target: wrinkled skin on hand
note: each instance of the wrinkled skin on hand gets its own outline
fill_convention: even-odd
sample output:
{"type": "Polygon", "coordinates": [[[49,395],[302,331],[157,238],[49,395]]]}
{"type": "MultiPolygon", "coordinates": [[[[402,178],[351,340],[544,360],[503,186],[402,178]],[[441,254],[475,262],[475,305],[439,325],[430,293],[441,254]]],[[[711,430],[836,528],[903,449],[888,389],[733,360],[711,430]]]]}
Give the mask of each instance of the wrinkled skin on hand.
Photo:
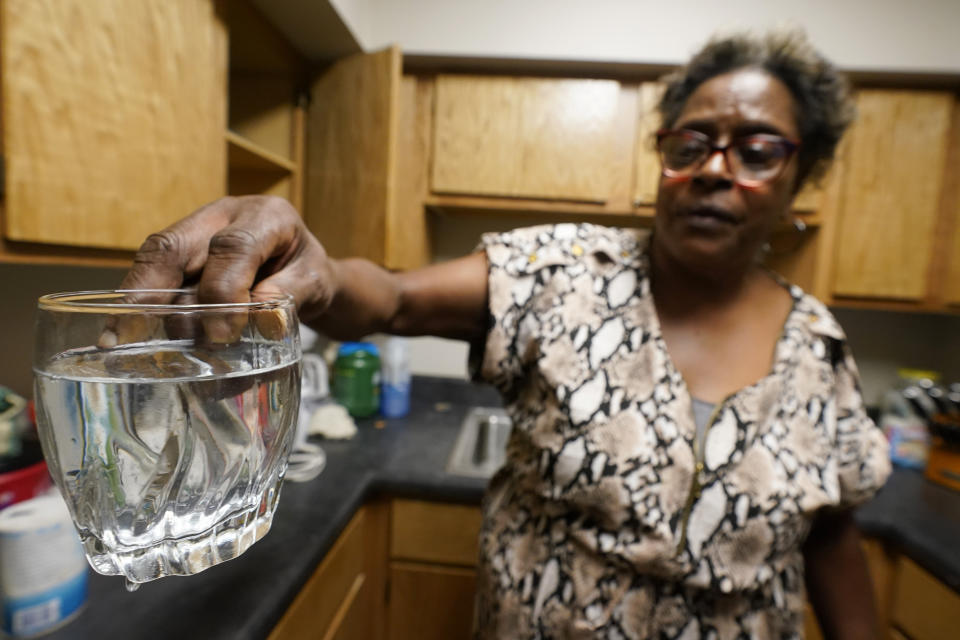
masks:
{"type": "MultiPolygon", "coordinates": [[[[136,254],[133,266],[121,283],[121,289],[169,289],[196,286],[198,303],[248,302],[253,298],[290,294],[293,298],[302,318],[308,319],[324,312],[336,288],[336,275],[334,265],[317,239],[309,232],[297,211],[285,199],[269,196],[225,197],[207,205],[169,227],[148,237],[136,254]]],[[[203,329],[210,342],[225,343],[234,341],[248,321],[246,313],[223,313],[203,320],[203,329]]],[[[142,321],[132,318],[119,318],[110,336],[101,342],[128,343],[144,338],[142,321]]],[[[269,310],[255,312],[253,319],[261,333],[268,338],[286,330],[286,318],[269,310]]],[[[171,301],[144,294],[134,298],[138,302],[164,303],[171,301]]]]}

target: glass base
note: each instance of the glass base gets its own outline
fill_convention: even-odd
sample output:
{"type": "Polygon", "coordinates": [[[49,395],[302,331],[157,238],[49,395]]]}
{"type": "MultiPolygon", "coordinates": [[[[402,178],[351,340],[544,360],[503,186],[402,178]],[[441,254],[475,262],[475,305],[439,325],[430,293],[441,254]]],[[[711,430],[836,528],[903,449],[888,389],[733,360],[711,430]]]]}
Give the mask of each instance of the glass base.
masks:
{"type": "Polygon", "coordinates": [[[196,574],[216,565],[239,556],[270,531],[279,492],[278,486],[276,490],[271,489],[263,502],[248,510],[232,516],[204,532],[193,536],[163,540],[149,547],[130,549],[108,550],[99,538],[91,536],[82,541],[89,564],[99,573],[105,575],[122,575],[131,583],[142,583],[166,576],[184,576],[196,574]]]}

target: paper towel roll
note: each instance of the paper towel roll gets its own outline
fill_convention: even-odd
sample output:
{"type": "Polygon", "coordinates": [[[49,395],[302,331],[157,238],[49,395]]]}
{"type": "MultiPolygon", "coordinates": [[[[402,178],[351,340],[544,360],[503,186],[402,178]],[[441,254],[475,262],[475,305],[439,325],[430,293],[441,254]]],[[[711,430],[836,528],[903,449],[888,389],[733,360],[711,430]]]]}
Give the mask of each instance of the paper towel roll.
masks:
{"type": "Polygon", "coordinates": [[[87,568],[85,557],[66,505],[58,494],[53,493],[16,504],[0,512],[0,600],[3,610],[3,631],[14,637],[34,636],[60,626],[77,614],[86,600],[87,568]]]}

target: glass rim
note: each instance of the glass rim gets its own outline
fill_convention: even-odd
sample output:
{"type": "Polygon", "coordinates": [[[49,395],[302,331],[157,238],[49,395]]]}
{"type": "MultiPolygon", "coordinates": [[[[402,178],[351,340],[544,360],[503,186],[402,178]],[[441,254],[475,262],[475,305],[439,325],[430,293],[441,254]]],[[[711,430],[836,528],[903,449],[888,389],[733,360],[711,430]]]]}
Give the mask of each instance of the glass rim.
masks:
{"type": "Polygon", "coordinates": [[[206,303],[193,303],[187,304],[122,302],[110,301],[131,294],[162,294],[177,295],[196,294],[197,288],[175,288],[171,289],[111,289],[72,291],[51,293],[40,296],[37,301],[38,309],[49,311],[100,313],[118,312],[122,313],[139,312],[169,312],[251,310],[271,309],[294,304],[293,296],[287,293],[265,294],[251,294],[265,298],[246,302],[206,303]]]}

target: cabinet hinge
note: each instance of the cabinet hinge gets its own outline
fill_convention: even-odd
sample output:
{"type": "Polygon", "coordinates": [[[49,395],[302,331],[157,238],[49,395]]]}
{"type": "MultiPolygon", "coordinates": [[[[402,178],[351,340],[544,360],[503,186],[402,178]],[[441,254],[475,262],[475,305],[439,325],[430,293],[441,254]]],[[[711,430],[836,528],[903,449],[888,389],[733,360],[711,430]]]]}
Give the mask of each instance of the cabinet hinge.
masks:
{"type": "Polygon", "coordinates": [[[308,109],[312,101],[312,98],[309,87],[300,86],[296,89],[294,97],[294,103],[295,107],[304,109],[304,110],[308,109]]]}
{"type": "Polygon", "coordinates": [[[5,172],[4,157],[0,154],[0,200],[4,199],[5,191],[5,172]]]}

